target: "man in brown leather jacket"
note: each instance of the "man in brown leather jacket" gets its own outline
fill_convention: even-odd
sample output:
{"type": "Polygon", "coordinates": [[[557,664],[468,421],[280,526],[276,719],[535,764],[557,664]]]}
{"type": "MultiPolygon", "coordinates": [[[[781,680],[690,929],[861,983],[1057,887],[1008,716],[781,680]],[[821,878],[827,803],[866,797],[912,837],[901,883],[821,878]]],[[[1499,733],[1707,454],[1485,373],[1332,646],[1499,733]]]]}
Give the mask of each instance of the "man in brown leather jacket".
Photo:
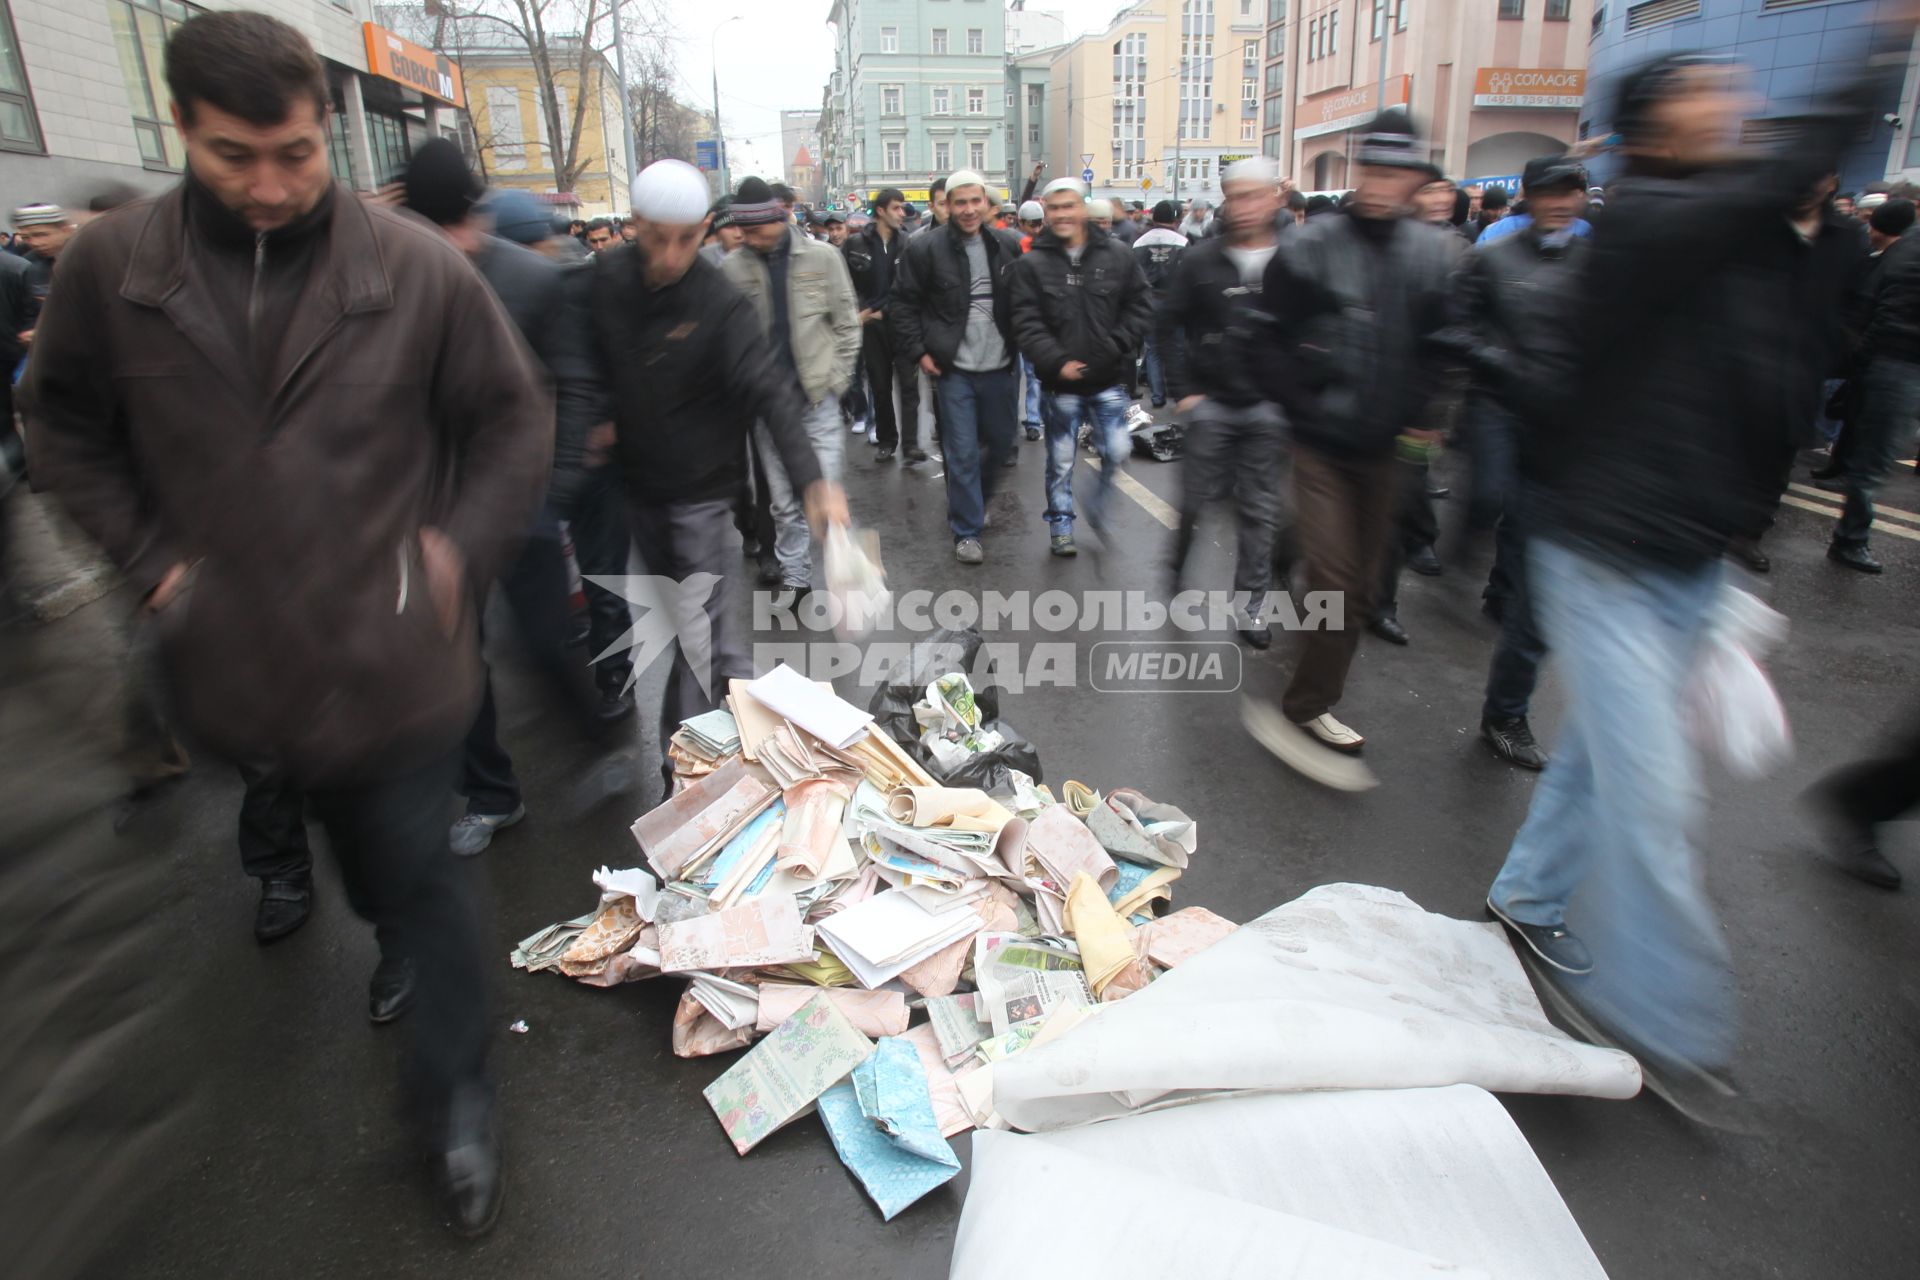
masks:
{"type": "Polygon", "coordinates": [[[189,163],[179,187],[102,215],[61,257],[61,286],[40,318],[28,391],[35,474],[123,569],[158,637],[184,727],[211,750],[278,769],[305,791],[330,840],[354,909],[377,927],[385,979],[396,990],[418,983],[414,1083],[425,1106],[456,1228],[472,1235],[491,1227],[502,1186],[486,1078],[485,940],[471,876],[448,849],[447,808],[461,741],[478,706],[481,670],[474,631],[478,592],[535,512],[546,484],[553,429],[552,401],[523,346],[472,265],[429,226],[361,200],[328,173],[327,89],[320,62],[298,31],[262,14],[222,11],[185,22],[168,42],[167,75],[189,163]]]}

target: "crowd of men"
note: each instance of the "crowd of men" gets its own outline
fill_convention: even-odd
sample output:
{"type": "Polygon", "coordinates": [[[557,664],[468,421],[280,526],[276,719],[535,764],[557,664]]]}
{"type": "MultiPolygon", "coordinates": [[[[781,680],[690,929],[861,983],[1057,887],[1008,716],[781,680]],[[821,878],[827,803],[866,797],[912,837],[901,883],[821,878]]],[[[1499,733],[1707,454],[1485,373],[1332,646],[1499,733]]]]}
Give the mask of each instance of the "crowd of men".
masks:
{"type": "MultiPolygon", "coordinates": [[[[705,583],[706,652],[678,647],[658,712],[659,744],[751,670],[739,592],[742,541],[790,603],[813,588],[823,534],[849,519],[842,485],[880,465],[941,462],[954,560],[986,563],[991,501],[1021,437],[1044,438],[1047,551],[1070,558],[1087,530],[1107,548],[1135,402],[1174,412],[1187,427],[1179,521],[1163,567],[1174,590],[1190,584],[1196,528],[1222,499],[1235,508],[1234,626],[1251,648],[1270,647],[1276,590],[1338,595],[1346,624],[1304,631],[1285,687],[1242,708],[1254,738],[1307,777],[1350,786],[1365,736],[1336,717],[1363,627],[1405,645],[1394,599],[1401,568],[1440,572],[1429,461],[1447,438],[1471,459],[1472,493],[1448,562],[1486,578],[1485,610],[1501,624],[1486,683],[1482,736],[1505,761],[1546,772],[1487,903],[1541,967],[1549,997],[1586,1035],[1632,1047],[1665,1097],[1703,1117],[1734,1096],[1727,952],[1698,877],[1699,766],[1678,708],[1730,555],[1751,569],[1793,467],[1811,462],[1846,498],[1827,553],[1837,566],[1872,574],[1873,499],[1913,440],[1920,403],[1920,241],[1910,200],[1836,203],[1833,172],[1855,116],[1823,113],[1777,158],[1727,165],[1739,104],[1725,65],[1675,54],[1627,76],[1615,115],[1620,175],[1602,191],[1574,154],[1530,161],[1515,200],[1448,181],[1404,112],[1386,111],[1366,130],[1346,196],[1303,198],[1261,157],[1226,169],[1219,209],[1093,201],[1077,180],[1031,181],[1017,202],[968,169],[933,182],[924,224],[898,189],[879,190],[859,215],[797,213],[791,191],[751,177],[716,206],[698,169],[661,160],[633,180],[630,218],[568,223],[522,192],[484,192],[451,142],[421,146],[393,206],[356,197],[329,173],[326,78],[302,36],[267,15],[224,11],[183,22],[167,42],[167,76],[188,165],[175,189],[105,211],[85,229],[52,205],[14,211],[23,257],[0,255],[0,300],[23,379],[24,464],[122,570],[163,653],[169,724],[241,770],[243,868],[262,883],[255,932],[263,943],[299,929],[312,908],[306,815],[325,828],[355,910],[374,925],[382,956],[368,993],[375,1023],[415,1011],[414,1086],[456,1228],[487,1231],[504,1195],[486,1062],[485,949],[469,859],[526,812],[482,657],[480,609],[496,580],[537,662],[590,742],[630,715],[629,600],[593,582],[583,623],[570,610],[569,556],[590,580],[646,573],[705,583]],[[1569,707],[1551,762],[1529,727],[1529,697],[1549,651],[1564,673],[1569,707]],[[1576,892],[1604,904],[1577,938],[1564,919],[1576,892]],[[441,801],[457,789],[468,809],[449,831],[441,801]]],[[[1914,745],[1833,778],[1813,798],[1849,871],[1888,888],[1900,882],[1872,834],[1916,799],[1914,745]]]]}

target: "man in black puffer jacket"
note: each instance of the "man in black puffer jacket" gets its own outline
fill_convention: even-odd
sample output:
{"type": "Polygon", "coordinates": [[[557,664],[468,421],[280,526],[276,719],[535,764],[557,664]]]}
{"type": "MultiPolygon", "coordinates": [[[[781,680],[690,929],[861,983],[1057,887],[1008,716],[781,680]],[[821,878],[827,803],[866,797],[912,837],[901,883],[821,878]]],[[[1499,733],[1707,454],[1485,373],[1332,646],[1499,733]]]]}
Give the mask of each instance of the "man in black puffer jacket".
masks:
{"type": "Polygon", "coordinates": [[[1089,521],[1104,539],[1106,507],[1115,478],[1132,450],[1126,419],[1129,399],[1124,385],[1153,322],[1151,295],[1140,268],[1125,244],[1088,223],[1085,197],[1077,180],[1059,179],[1043,195],[1047,226],[1012,272],[1011,318],[1016,342],[1033,367],[1042,387],[1041,412],[1047,439],[1046,495],[1051,554],[1074,556],[1072,479],[1080,423],[1089,421],[1102,463],[1098,486],[1087,502],[1089,521]]]}

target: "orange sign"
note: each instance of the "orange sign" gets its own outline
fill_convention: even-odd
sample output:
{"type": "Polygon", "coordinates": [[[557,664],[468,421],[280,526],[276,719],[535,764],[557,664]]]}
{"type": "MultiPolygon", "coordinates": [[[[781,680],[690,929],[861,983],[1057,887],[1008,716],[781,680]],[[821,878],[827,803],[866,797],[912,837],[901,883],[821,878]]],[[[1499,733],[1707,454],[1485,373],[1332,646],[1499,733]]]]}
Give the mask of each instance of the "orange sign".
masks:
{"type": "Polygon", "coordinates": [[[1585,70],[1537,68],[1480,68],[1476,75],[1472,105],[1478,107],[1519,107],[1576,109],[1583,106],[1586,74],[1585,70]]]}
{"type": "MultiPolygon", "coordinates": [[[[1295,138],[1305,138],[1343,131],[1368,122],[1381,110],[1379,81],[1372,81],[1360,88],[1326,94],[1304,100],[1296,110],[1295,138]]],[[[1389,77],[1386,86],[1386,106],[1405,105],[1409,100],[1410,76],[1389,77]]]]}
{"type": "Polygon", "coordinates": [[[369,21],[363,25],[369,70],[375,75],[397,82],[426,96],[456,107],[465,107],[463,85],[459,70],[449,58],[418,46],[369,21]]]}

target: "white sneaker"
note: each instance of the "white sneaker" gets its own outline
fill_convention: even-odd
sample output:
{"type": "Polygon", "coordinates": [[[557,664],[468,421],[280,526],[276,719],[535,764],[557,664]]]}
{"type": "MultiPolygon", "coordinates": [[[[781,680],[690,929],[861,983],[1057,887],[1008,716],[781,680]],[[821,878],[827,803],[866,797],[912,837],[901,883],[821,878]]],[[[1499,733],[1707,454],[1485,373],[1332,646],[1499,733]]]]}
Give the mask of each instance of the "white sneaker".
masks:
{"type": "Polygon", "coordinates": [[[1364,746],[1365,738],[1328,713],[1323,714],[1299,726],[1322,744],[1334,749],[1351,754],[1358,754],[1364,746]]]}
{"type": "Polygon", "coordinates": [[[1256,741],[1283,763],[1311,781],[1340,791],[1359,792],[1377,787],[1380,783],[1368,766],[1356,757],[1318,745],[1315,736],[1285,718],[1275,706],[1257,699],[1247,698],[1241,704],[1241,721],[1256,741]]]}
{"type": "Polygon", "coordinates": [[[855,435],[866,435],[870,429],[869,425],[865,419],[855,420],[849,424],[849,433],[855,435]]]}

